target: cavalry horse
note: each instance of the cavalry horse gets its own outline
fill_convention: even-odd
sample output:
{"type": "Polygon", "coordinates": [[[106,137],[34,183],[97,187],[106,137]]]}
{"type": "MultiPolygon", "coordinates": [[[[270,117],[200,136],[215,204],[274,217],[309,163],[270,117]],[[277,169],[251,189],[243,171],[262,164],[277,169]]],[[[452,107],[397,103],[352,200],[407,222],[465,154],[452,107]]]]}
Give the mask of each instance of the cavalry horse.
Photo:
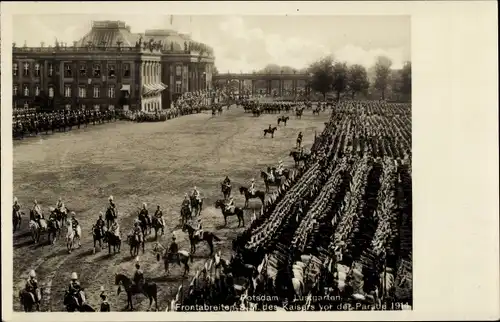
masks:
{"type": "Polygon", "coordinates": [[[181,215],[181,225],[182,225],[187,222],[187,221],[192,219],[192,213],[190,209],[190,205],[185,203],[181,206],[180,217],[181,215]]]}
{"type": "Polygon", "coordinates": [[[277,127],[273,127],[270,129],[268,128],[263,130],[264,136],[265,138],[267,134],[270,134],[272,138],[274,138],[274,134],[277,129],[277,127]]]}
{"type": "Polygon", "coordinates": [[[121,246],[121,238],[110,231],[106,230],[103,237],[103,241],[108,244],[108,251],[110,255],[111,253],[111,247],[113,246],[113,253],[120,252],[121,246]]]}
{"type": "Polygon", "coordinates": [[[40,304],[42,297],[42,292],[40,288],[36,289],[38,301],[36,301],[34,296],[32,293],[28,292],[24,289],[19,291],[19,296],[20,304],[22,305],[24,312],[28,312],[39,311],[40,309],[40,304]]]}
{"type": "Polygon", "coordinates": [[[285,127],[286,126],[288,119],[289,121],[289,116],[280,116],[279,118],[278,116],[277,123],[279,127],[280,123],[284,123],[285,127]]]}
{"type": "Polygon", "coordinates": [[[183,233],[184,232],[188,232],[191,248],[191,254],[194,254],[196,251],[196,244],[197,244],[202,241],[206,241],[210,249],[210,255],[212,255],[214,250],[213,243],[214,245],[214,241],[220,241],[220,238],[218,237],[213,233],[209,231],[205,231],[205,229],[201,234],[194,234],[198,231],[197,230],[187,223],[185,223],[182,228],[183,233]]]}
{"type": "Polygon", "coordinates": [[[113,222],[116,220],[117,216],[117,214],[113,211],[111,207],[108,207],[105,214],[106,226],[108,228],[108,230],[112,223],[113,222]]]}
{"type": "Polygon", "coordinates": [[[139,225],[142,231],[144,238],[151,233],[151,218],[149,214],[147,216],[140,214],[140,211],[137,216],[140,223],[139,225]]]}
{"type": "Polygon", "coordinates": [[[194,216],[199,216],[201,213],[203,205],[203,199],[200,197],[196,197],[192,195],[190,196],[191,208],[193,212],[194,210],[194,216]]]}
{"type": "Polygon", "coordinates": [[[24,213],[20,211],[15,211],[13,208],[13,230],[14,232],[19,229],[21,228],[22,216],[24,216],[24,213]]]}
{"type": "Polygon", "coordinates": [[[230,211],[226,210],[226,206],[224,200],[220,199],[215,202],[215,208],[220,208],[224,217],[224,222],[225,220],[224,226],[227,226],[227,217],[233,216],[237,216],[238,220],[238,227],[243,226],[243,228],[245,224],[244,221],[244,212],[242,208],[238,207],[234,207],[234,211],[230,211]]]}
{"type": "Polygon", "coordinates": [[[158,242],[155,246],[153,251],[157,254],[157,261],[160,261],[160,252],[164,252],[162,257],[164,264],[165,273],[168,277],[169,271],[169,267],[170,263],[177,264],[182,267],[184,265],[183,277],[189,273],[190,269],[189,262],[193,262],[192,254],[185,250],[179,250],[176,254],[170,253],[160,244],[158,242]]]}
{"type": "Polygon", "coordinates": [[[137,285],[129,278],[123,274],[115,274],[115,285],[118,285],[117,295],[120,295],[122,285],[127,295],[127,309],[133,310],[132,296],[136,294],[142,294],[146,296],[149,300],[149,306],[148,311],[150,311],[154,300],[156,311],[158,311],[157,295],[158,291],[157,284],[153,282],[144,281],[142,288],[137,285]]]}
{"type": "Polygon", "coordinates": [[[67,226],[66,245],[67,245],[68,253],[72,253],[73,246],[76,240],[78,240],[78,248],[81,247],[81,241],[82,233],[80,225],[77,225],[76,230],[72,228],[72,223],[68,222],[67,226]]]}
{"type": "Polygon", "coordinates": [[[304,109],[302,108],[297,108],[296,111],[296,118],[301,119],[301,118],[303,114],[304,109]]]}
{"type": "Polygon", "coordinates": [[[287,169],[283,170],[282,174],[280,175],[276,174],[276,169],[267,168],[268,172],[262,171],[261,172],[261,177],[263,180],[265,184],[266,189],[266,193],[268,193],[270,189],[271,186],[279,186],[283,183],[283,179],[288,179],[291,172],[287,169]],[[269,174],[272,170],[274,179],[271,179],[269,174]]]}
{"type": "MultiPolygon", "coordinates": [[[[64,300],[63,302],[66,307],[67,312],[77,312],[75,311],[82,312],[95,312],[95,308],[94,310],[89,304],[85,303],[84,302],[81,306],[78,302],[76,298],[67,291],[66,291],[64,296],[64,300]]],[[[83,288],[81,291],[83,292],[83,288]]]]}
{"type": "Polygon", "coordinates": [[[37,222],[35,219],[35,212],[32,210],[30,210],[30,219],[29,226],[34,243],[37,244],[39,241],[42,233],[47,231],[48,226],[46,221],[41,214],[42,218],[37,222]]]}
{"type": "Polygon", "coordinates": [[[245,196],[245,203],[244,208],[247,208],[249,200],[257,198],[261,200],[262,205],[264,205],[265,196],[265,192],[264,191],[256,190],[254,194],[251,193],[247,187],[240,186],[242,187],[239,188],[240,194],[245,196]]]}
{"type": "Polygon", "coordinates": [[[141,247],[142,245],[142,251],[144,254],[145,250],[145,245],[144,236],[142,236],[142,240],[140,240],[136,234],[132,234],[134,235],[129,235],[128,238],[127,237],[130,247],[130,255],[133,257],[137,256],[139,254],[139,250],[141,247]]]}
{"type": "Polygon", "coordinates": [[[159,239],[158,238],[158,231],[161,230],[161,235],[164,235],[164,226],[159,219],[160,218],[154,217],[153,217],[151,221],[151,225],[153,228],[155,232],[155,240],[159,239]]]}
{"type": "Polygon", "coordinates": [[[228,185],[221,183],[221,191],[225,199],[228,199],[230,197],[231,193],[231,185],[228,185]]]}
{"type": "Polygon", "coordinates": [[[298,151],[291,151],[289,155],[290,156],[294,159],[295,165],[296,167],[300,165],[300,162],[305,162],[309,159],[310,155],[309,153],[302,153],[298,151]]]}
{"type": "Polygon", "coordinates": [[[63,209],[55,208],[52,212],[55,216],[56,219],[61,222],[61,227],[66,224],[68,216],[68,215],[70,212],[70,210],[68,208],[64,207],[63,209]]]}
{"type": "Polygon", "coordinates": [[[316,107],[314,110],[313,108],[312,114],[315,115],[315,114],[319,115],[321,111],[321,106],[316,107]]]}

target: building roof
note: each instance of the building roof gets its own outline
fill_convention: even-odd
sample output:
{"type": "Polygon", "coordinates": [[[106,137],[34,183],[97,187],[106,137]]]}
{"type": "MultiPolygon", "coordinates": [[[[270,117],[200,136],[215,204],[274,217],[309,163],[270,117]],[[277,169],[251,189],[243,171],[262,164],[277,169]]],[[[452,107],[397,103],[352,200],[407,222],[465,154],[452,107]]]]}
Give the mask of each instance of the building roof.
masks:
{"type": "Polygon", "coordinates": [[[171,49],[171,43],[173,43],[173,50],[183,50],[185,42],[189,43],[190,39],[174,30],[166,29],[153,29],[149,30],[145,30],[144,39],[147,41],[152,38],[156,41],[161,41],[164,45],[164,49],[169,50],[171,49]]]}
{"type": "Polygon", "coordinates": [[[93,45],[102,45],[105,41],[105,46],[117,46],[117,42],[120,41],[122,46],[129,47],[134,47],[140,36],[139,34],[132,33],[129,26],[128,26],[122,21],[94,21],[91,30],[77,42],[77,47],[83,47],[87,46],[88,42],[92,42],[93,45]]]}

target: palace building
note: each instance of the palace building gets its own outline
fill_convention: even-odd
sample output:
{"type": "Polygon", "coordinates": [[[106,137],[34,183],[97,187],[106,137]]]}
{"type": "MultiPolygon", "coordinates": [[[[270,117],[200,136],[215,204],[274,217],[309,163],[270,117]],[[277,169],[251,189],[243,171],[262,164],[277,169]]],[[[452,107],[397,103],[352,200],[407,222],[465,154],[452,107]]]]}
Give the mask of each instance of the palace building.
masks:
{"type": "Polygon", "coordinates": [[[14,108],[36,108],[40,110],[69,109],[128,109],[149,112],[169,108],[176,99],[186,92],[212,89],[212,74],[214,62],[213,50],[207,45],[193,41],[190,37],[172,30],[147,30],[143,33],[132,33],[129,26],[121,21],[96,21],[89,32],[71,45],[64,43],[56,43],[52,46],[46,46],[42,43],[39,47],[19,47],[13,44],[13,96],[14,108]]]}

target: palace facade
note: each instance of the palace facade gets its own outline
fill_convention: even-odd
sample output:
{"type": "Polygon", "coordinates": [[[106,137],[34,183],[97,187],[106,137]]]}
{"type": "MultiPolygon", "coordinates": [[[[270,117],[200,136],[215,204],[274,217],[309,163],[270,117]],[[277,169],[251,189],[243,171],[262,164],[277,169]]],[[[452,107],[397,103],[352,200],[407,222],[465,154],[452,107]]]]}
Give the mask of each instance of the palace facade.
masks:
{"type": "Polygon", "coordinates": [[[148,112],[169,108],[173,102],[185,92],[212,89],[212,76],[214,61],[213,50],[207,45],[193,41],[190,37],[172,30],[147,30],[141,34],[132,33],[124,21],[96,21],[89,32],[71,45],[64,43],[56,43],[52,46],[46,46],[42,43],[39,47],[18,47],[13,43],[13,96],[14,108],[22,109],[35,107],[39,110],[70,109],[123,109],[140,110],[148,112]]]}

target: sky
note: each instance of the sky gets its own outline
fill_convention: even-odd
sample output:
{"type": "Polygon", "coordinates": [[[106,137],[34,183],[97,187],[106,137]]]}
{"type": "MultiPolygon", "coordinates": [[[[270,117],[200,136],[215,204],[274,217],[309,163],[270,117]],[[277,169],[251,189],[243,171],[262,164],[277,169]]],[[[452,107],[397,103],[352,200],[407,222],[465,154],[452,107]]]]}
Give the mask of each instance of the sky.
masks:
{"type": "Polygon", "coordinates": [[[64,15],[13,15],[13,40],[21,47],[25,42],[29,46],[39,46],[42,41],[47,45],[54,43],[55,39],[72,44],[72,40],[78,40],[90,30],[91,20],[122,20],[131,26],[131,31],[137,33],[149,29],[174,29],[181,32],[191,33],[193,40],[203,42],[214,48],[216,59],[215,65],[220,72],[249,72],[261,69],[270,64],[274,64],[301,69],[324,56],[332,54],[336,59],[352,64],[361,64],[368,68],[373,66],[377,56],[384,55],[392,60],[394,69],[400,69],[404,62],[411,59],[411,25],[409,16],[298,16],[246,16],[232,15],[174,16],[172,26],[168,15],[81,15],[68,14],[64,15]]]}

